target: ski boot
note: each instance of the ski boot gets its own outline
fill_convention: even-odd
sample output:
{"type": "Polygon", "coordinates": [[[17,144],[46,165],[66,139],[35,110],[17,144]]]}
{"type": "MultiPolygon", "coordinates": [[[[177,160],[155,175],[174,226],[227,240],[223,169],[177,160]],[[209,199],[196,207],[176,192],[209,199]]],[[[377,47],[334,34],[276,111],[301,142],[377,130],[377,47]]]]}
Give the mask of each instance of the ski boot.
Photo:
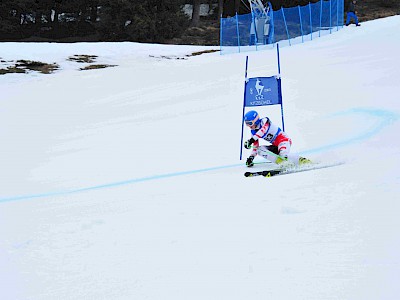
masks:
{"type": "Polygon", "coordinates": [[[299,160],[299,165],[311,164],[312,163],[311,160],[308,159],[303,157],[300,157],[299,160]]]}

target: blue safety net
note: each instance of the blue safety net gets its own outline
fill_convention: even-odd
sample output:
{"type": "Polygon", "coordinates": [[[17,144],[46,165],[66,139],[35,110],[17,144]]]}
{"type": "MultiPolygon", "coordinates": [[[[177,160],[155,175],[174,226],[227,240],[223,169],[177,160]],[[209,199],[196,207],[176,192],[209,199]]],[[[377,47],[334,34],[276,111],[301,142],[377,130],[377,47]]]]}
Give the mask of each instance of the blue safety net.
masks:
{"type": "Polygon", "coordinates": [[[221,19],[221,33],[220,38],[221,54],[235,53],[249,51],[256,51],[268,48],[272,48],[274,43],[278,43],[282,46],[291,45],[311,40],[331,33],[337,31],[343,27],[344,19],[344,0],[336,0],[322,1],[311,3],[305,6],[300,6],[289,8],[284,8],[274,11],[271,10],[267,22],[265,19],[261,20],[252,14],[237,15],[233,17],[221,19]]]}

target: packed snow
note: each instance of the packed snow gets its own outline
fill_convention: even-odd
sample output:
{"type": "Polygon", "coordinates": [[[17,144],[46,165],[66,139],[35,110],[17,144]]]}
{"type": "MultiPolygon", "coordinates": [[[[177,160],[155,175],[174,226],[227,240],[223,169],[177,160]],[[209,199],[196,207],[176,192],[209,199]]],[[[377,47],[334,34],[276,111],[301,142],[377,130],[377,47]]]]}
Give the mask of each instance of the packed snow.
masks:
{"type": "MultiPolygon", "coordinates": [[[[0,299],[137,299],[206,300],[324,299],[357,300],[398,299],[400,294],[400,203],[400,142],[398,136],[400,129],[400,15],[342,28],[339,32],[306,43],[280,49],[283,100],[286,131],[293,141],[292,151],[317,162],[346,162],[335,167],[270,178],[244,178],[243,173],[250,170],[239,160],[245,61],[249,55],[249,77],[277,75],[276,49],[220,56],[219,52],[191,55],[218,47],[183,46],[130,43],[0,43],[2,67],[21,59],[59,64],[60,69],[51,74],[30,73],[0,75],[0,299]],[[96,63],[117,65],[110,68],[80,71],[84,64],[68,60],[72,55],[98,55],[96,63]]],[[[260,107],[258,112],[280,124],[279,107],[260,107]]],[[[258,157],[254,170],[262,170],[271,166],[258,157]]],[[[245,129],[245,140],[251,136],[245,129]]],[[[250,151],[243,149],[245,159],[250,151]]]]}

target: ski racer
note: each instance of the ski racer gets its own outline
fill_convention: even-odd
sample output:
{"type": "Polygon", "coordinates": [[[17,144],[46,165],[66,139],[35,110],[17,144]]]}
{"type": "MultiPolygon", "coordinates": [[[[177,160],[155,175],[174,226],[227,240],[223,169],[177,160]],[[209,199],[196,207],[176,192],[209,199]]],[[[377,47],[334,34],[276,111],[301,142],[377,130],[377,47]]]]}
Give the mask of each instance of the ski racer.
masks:
{"type": "Polygon", "coordinates": [[[257,112],[252,110],[246,113],[244,117],[244,121],[251,131],[252,137],[244,143],[244,148],[249,149],[253,146],[252,152],[246,161],[246,166],[251,168],[254,164],[253,161],[256,156],[259,155],[273,163],[280,164],[286,160],[295,164],[296,165],[310,163],[311,161],[296,154],[290,153],[290,149],[293,142],[283,130],[270,121],[269,117],[261,118],[257,112]],[[264,139],[272,145],[266,146],[264,145],[260,146],[259,139],[264,139]]]}

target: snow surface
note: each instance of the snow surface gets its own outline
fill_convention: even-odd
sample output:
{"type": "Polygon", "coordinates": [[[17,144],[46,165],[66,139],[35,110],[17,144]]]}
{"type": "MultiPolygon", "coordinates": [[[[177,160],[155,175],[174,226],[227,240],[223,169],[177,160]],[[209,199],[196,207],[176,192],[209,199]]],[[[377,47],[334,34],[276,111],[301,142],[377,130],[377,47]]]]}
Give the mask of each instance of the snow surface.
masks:
{"type": "MultiPolygon", "coordinates": [[[[127,43],[78,43],[72,44],[0,43],[0,57],[4,62],[27,59],[59,64],[62,68],[53,74],[9,74],[0,76],[0,299],[162,299],[185,300],[328,299],[353,300],[400,299],[400,223],[399,212],[400,172],[400,104],[400,15],[364,23],[358,28],[351,25],[336,33],[296,46],[281,48],[281,64],[286,130],[294,142],[292,150],[314,160],[329,161],[346,160],[341,166],[273,178],[245,178],[243,174],[247,169],[239,159],[245,56],[249,54],[249,77],[274,75],[277,71],[275,50],[221,56],[217,53],[189,56],[193,52],[218,48],[212,47],[174,46],[127,43]],[[81,63],[66,61],[69,56],[81,54],[99,55],[97,63],[117,64],[114,68],[80,71],[81,63]]],[[[265,107],[258,110],[280,123],[279,109],[265,107]]],[[[259,164],[253,170],[263,170],[268,164],[259,164]]]]}

